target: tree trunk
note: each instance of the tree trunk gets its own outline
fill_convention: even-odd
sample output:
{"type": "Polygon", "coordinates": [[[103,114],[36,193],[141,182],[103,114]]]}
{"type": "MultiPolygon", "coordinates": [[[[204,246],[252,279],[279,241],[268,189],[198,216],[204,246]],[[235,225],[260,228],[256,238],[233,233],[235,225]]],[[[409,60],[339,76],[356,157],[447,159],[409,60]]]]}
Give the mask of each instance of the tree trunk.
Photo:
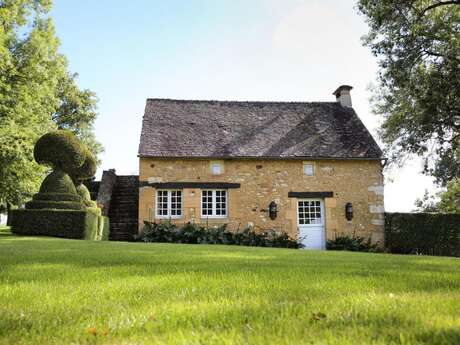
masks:
{"type": "Polygon", "coordinates": [[[8,201],[7,203],[7,220],[6,225],[9,226],[10,226],[10,217],[11,205],[8,201]]]}

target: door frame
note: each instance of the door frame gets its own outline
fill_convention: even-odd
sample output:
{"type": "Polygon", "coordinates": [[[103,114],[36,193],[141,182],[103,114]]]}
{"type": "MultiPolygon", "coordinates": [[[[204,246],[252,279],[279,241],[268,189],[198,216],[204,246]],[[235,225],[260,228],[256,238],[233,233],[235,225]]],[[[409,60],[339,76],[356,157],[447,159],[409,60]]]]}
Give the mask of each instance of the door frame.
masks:
{"type": "Polygon", "coordinates": [[[321,227],[322,229],[322,241],[321,250],[325,250],[326,248],[326,228],[325,205],[325,199],[323,198],[297,198],[296,207],[296,211],[297,225],[299,236],[300,238],[300,232],[301,232],[300,228],[306,228],[321,227]],[[303,202],[302,201],[320,201],[321,223],[319,224],[300,224],[299,209],[299,202],[303,202]]]}

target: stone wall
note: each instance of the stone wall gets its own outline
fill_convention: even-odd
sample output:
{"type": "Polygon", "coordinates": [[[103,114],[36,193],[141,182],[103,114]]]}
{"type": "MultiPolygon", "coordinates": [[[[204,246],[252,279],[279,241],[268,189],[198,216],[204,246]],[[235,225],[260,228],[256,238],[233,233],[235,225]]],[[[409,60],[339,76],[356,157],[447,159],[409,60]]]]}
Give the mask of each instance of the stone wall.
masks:
{"type": "Polygon", "coordinates": [[[117,176],[114,169],[110,169],[108,170],[104,170],[102,176],[100,183],[97,197],[96,201],[99,206],[102,210],[102,215],[108,216],[111,202],[112,194],[114,188],[117,180],[117,176]]]}
{"type": "Polygon", "coordinates": [[[192,222],[199,223],[218,224],[227,223],[230,229],[241,229],[248,226],[253,226],[257,229],[277,228],[295,237],[298,233],[297,224],[297,199],[288,197],[288,192],[333,192],[333,198],[325,198],[326,235],[329,240],[337,234],[345,233],[371,237],[373,241],[383,243],[384,222],[383,177],[380,162],[375,160],[321,160],[313,161],[315,174],[309,177],[303,173],[303,160],[223,160],[223,174],[212,176],[210,160],[190,159],[177,159],[179,160],[140,158],[139,225],[145,220],[155,221],[155,189],[146,183],[177,182],[226,182],[241,183],[241,188],[228,190],[228,219],[200,219],[201,210],[200,205],[201,194],[200,189],[183,189],[183,205],[184,215],[182,219],[172,221],[178,223],[192,222]],[[272,200],[278,204],[278,217],[274,220],[269,219],[268,206],[272,200]],[[348,201],[353,204],[354,216],[350,222],[345,219],[345,205],[348,201]]]}

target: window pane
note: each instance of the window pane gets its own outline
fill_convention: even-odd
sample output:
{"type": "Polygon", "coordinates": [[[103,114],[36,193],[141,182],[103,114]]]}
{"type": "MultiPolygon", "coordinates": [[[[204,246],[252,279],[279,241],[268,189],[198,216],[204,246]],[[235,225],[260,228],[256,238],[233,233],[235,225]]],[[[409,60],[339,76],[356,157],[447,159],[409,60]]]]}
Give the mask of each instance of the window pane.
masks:
{"type": "Polygon", "coordinates": [[[213,163],[212,166],[212,173],[213,175],[217,175],[221,174],[221,164],[219,163],[213,163]]]}
{"type": "Polygon", "coordinates": [[[226,192],[225,190],[214,190],[216,191],[208,190],[202,190],[202,200],[201,204],[202,208],[202,212],[201,212],[203,216],[214,216],[218,217],[226,216],[227,212],[226,211],[227,207],[226,192]]]}
{"type": "Polygon", "coordinates": [[[175,190],[171,191],[167,190],[157,190],[157,215],[165,217],[180,217],[182,214],[182,190],[175,190]]]}
{"type": "Polygon", "coordinates": [[[157,193],[157,215],[162,216],[167,216],[168,214],[168,191],[158,190],[157,193]]]}
{"type": "Polygon", "coordinates": [[[207,216],[212,215],[212,191],[203,190],[202,193],[202,215],[207,216]]]}
{"type": "Polygon", "coordinates": [[[308,176],[312,176],[314,175],[314,171],[313,164],[304,164],[304,174],[308,176]]]}
{"type": "Polygon", "coordinates": [[[322,222],[321,205],[321,201],[314,200],[310,201],[298,201],[298,217],[299,225],[317,224],[321,224],[322,222]]]}

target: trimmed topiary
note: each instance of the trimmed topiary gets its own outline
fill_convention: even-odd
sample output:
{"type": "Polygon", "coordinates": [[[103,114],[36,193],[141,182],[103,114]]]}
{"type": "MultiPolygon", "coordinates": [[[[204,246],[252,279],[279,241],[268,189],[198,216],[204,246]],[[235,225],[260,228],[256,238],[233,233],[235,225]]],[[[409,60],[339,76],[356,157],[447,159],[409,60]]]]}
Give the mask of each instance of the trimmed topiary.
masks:
{"type": "Polygon", "coordinates": [[[81,184],[76,187],[76,189],[77,193],[84,202],[91,201],[91,198],[90,193],[88,189],[84,184],[81,184]]]}
{"type": "Polygon", "coordinates": [[[85,147],[84,152],[85,150],[85,158],[84,162],[81,166],[74,170],[72,174],[74,181],[77,181],[77,183],[81,183],[82,181],[91,179],[95,174],[96,172],[97,166],[97,162],[90,150],[85,147]]]}
{"type": "Polygon", "coordinates": [[[77,202],[73,201],[61,201],[39,200],[32,200],[34,201],[27,202],[25,206],[27,210],[28,209],[53,209],[57,210],[57,209],[80,210],[84,210],[86,207],[84,203],[80,201],[77,202]]]}
{"type": "Polygon", "coordinates": [[[34,150],[34,159],[40,164],[51,166],[55,170],[61,170],[69,174],[71,174],[84,164],[86,157],[85,147],[83,146],[72,132],[64,130],[58,130],[47,133],[40,138],[35,145],[34,150]]]}
{"type": "Polygon", "coordinates": [[[100,214],[101,214],[101,210],[97,207],[97,203],[91,199],[90,193],[87,187],[82,183],[76,187],[77,191],[77,192],[83,203],[86,207],[91,208],[95,210],[100,214]]]}
{"type": "Polygon", "coordinates": [[[58,170],[51,173],[45,178],[40,188],[40,192],[33,196],[33,200],[25,204],[26,209],[69,209],[80,210],[85,208],[81,198],[78,194],[74,184],[69,176],[65,173],[58,170]]]}
{"type": "Polygon", "coordinates": [[[77,239],[98,240],[107,240],[109,233],[109,221],[107,217],[100,216],[95,212],[91,210],[69,210],[57,209],[53,210],[45,209],[19,209],[11,212],[11,229],[14,234],[23,235],[37,235],[52,236],[77,239]]]}
{"type": "Polygon", "coordinates": [[[82,198],[78,195],[69,194],[49,193],[39,193],[34,195],[33,196],[33,200],[50,201],[71,201],[80,202],[82,198]]]}
{"type": "Polygon", "coordinates": [[[108,219],[101,217],[101,211],[91,199],[88,189],[82,184],[83,180],[91,178],[96,170],[96,160],[89,150],[83,145],[78,140],[71,132],[59,130],[48,133],[42,136],[37,142],[34,149],[34,158],[39,163],[51,166],[54,170],[43,180],[39,193],[35,194],[32,200],[26,203],[25,210],[18,210],[13,217],[12,231],[17,234],[40,235],[45,235],[72,238],[91,239],[108,239],[108,219]]]}
{"type": "Polygon", "coordinates": [[[76,188],[72,180],[69,175],[62,171],[58,170],[50,173],[44,180],[41,185],[39,193],[68,194],[76,195],[77,193],[76,188]]]}

